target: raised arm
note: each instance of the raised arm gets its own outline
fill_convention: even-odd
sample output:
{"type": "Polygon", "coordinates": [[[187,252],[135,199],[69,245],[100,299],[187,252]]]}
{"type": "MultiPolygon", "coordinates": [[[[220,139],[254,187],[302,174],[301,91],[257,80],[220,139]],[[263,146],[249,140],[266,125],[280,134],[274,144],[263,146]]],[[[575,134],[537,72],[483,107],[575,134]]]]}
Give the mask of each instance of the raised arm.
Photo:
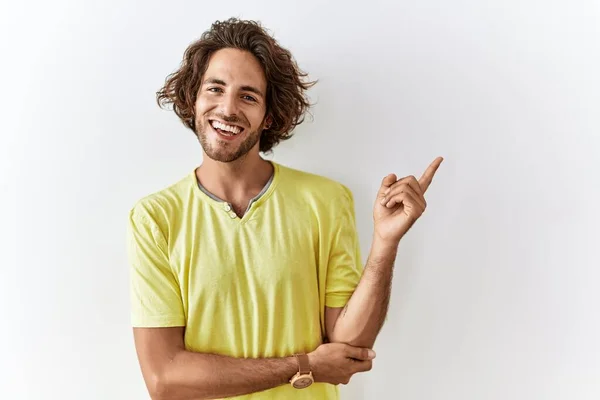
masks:
{"type": "Polygon", "coordinates": [[[384,243],[374,242],[362,276],[354,292],[344,308],[326,308],[325,315],[327,333],[330,342],[339,342],[367,348],[373,348],[376,338],[382,327],[386,317],[390,299],[393,265],[395,260],[397,247],[391,246],[386,247],[384,243]]]}
{"type": "Polygon", "coordinates": [[[431,164],[419,180],[412,175],[399,180],[392,173],[383,179],[375,204],[373,217],[375,226],[371,250],[360,281],[344,308],[327,308],[325,317],[327,332],[330,342],[341,342],[360,347],[372,348],[386,317],[390,299],[393,268],[401,238],[405,235],[426,208],[424,194],[431,183],[434,175],[443,159],[439,156],[431,164]]]}

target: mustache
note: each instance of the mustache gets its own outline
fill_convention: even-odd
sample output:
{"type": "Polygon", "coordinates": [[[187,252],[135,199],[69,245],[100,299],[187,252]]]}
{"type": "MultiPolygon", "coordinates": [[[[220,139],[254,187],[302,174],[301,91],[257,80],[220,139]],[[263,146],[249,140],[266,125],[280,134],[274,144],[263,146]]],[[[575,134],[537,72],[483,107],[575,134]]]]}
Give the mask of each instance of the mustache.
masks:
{"type": "Polygon", "coordinates": [[[248,121],[235,115],[230,116],[226,116],[222,114],[213,114],[208,117],[208,119],[219,119],[225,122],[242,125],[244,126],[248,126],[250,125],[248,121]]]}

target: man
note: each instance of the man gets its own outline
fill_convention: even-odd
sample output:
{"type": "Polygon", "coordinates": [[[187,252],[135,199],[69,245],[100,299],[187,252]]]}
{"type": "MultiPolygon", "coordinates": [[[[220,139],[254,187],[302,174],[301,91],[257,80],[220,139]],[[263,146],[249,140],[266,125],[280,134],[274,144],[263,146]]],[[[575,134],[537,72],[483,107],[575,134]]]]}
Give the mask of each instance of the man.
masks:
{"type": "Polygon", "coordinates": [[[216,23],[186,50],[180,69],[169,76],[156,98],[161,106],[170,104],[183,123],[197,135],[203,150],[203,163],[178,182],[137,202],[129,214],[128,246],[131,269],[132,318],[135,342],[143,376],[152,399],[210,399],[232,397],[243,399],[339,399],[338,384],[347,384],[354,373],[370,370],[374,354],[371,349],[385,318],[389,300],[393,265],[400,240],[426,207],[423,195],[442,159],[436,159],[418,182],[413,176],[398,180],[392,173],[383,179],[374,208],[374,236],[366,267],[362,270],[352,194],[345,186],[326,178],[264,160],[259,154],[270,151],[276,144],[289,138],[294,127],[300,123],[308,105],[304,92],[314,83],[307,81],[289,54],[255,22],[232,19],[216,23]]]}

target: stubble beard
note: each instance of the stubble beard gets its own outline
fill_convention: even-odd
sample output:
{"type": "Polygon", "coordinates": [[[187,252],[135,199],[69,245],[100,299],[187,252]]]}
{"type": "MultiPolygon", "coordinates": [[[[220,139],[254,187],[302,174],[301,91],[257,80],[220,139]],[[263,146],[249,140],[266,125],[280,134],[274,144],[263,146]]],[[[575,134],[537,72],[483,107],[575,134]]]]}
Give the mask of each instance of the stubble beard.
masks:
{"type": "Polygon", "coordinates": [[[228,163],[233,162],[247,155],[248,152],[256,145],[260,138],[260,134],[264,127],[264,123],[259,126],[254,132],[242,132],[246,136],[235,151],[231,149],[231,143],[218,139],[216,141],[223,144],[216,146],[208,140],[207,130],[213,128],[209,126],[208,120],[204,121],[197,120],[196,123],[197,130],[196,135],[206,155],[213,160],[220,162],[228,163]]]}

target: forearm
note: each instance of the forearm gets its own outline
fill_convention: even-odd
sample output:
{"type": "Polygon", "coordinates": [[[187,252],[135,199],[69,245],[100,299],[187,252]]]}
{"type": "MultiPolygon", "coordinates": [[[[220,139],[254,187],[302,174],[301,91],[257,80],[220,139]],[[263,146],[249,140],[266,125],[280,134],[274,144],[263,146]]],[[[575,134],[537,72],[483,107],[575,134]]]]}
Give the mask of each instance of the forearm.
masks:
{"type": "Polygon", "coordinates": [[[393,269],[398,247],[398,243],[385,243],[377,240],[373,240],[368,259],[361,278],[353,294],[337,319],[330,338],[331,342],[341,342],[360,347],[372,348],[385,320],[390,300],[393,269]]]}
{"type": "Polygon", "coordinates": [[[297,363],[293,356],[284,358],[242,359],[212,354],[198,353],[187,351],[180,351],[173,358],[171,362],[166,365],[158,379],[158,383],[152,398],[156,400],[183,400],[216,399],[252,393],[279,386],[287,383],[297,370],[297,363]]]}

